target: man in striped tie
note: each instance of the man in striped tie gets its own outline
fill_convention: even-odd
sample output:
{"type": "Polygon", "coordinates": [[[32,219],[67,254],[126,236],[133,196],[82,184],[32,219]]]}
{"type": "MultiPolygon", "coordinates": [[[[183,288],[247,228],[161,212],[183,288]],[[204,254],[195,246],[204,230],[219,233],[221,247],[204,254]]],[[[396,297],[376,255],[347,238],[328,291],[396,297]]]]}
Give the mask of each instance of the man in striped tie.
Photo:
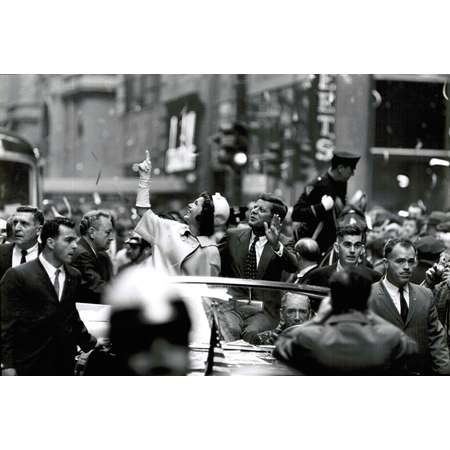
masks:
{"type": "MultiPolygon", "coordinates": [[[[221,275],[225,277],[280,281],[283,271],[292,273],[297,271],[297,259],[293,248],[294,243],[286,237],[281,234],[281,225],[287,213],[288,208],[280,198],[272,194],[261,194],[251,210],[248,223],[250,228],[239,228],[228,231],[226,237],[219,246],[221,250],[221,275]]],[[[228,339],[244,339],[251,343],[259,332],[275,328],[279,320],[280,298],[277,292],[273,291],[255,289],[248,292],[236,292],[235,298],[226,304],[221,306],[224,316],[230,335],[228,339]]]]}

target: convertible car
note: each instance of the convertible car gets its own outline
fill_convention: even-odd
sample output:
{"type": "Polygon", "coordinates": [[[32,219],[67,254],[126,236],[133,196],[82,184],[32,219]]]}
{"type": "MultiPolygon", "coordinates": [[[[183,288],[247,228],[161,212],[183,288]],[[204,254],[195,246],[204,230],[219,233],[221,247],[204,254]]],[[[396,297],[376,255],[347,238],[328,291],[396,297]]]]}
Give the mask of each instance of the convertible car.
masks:
{"type": "MultiPolygon", "coordinates": [[[[230,375],[299,375],[295,370],[274,359],[272,355],[273,346],[267,345],[256,346],[242,340],[233,340],[227,323],[222,312],[230,300],[238,300],[242,302],[251,302],[262,309],[264,301],[279,301],[286,292],[291,292],[307,295],[312,301],[319,302],[328,294],[328,289],[313,286],[257,280],[204,277],[171,277],[170,282],[177,285],[182,293],[190,315],[192,326],[189,338],[190,358],[191,364],[190,375],[204,375],[207,363],[208,353],[211,343],[211,336],[214,318],[218,327],[221,348],[225,357],[226,366],[230,375]]],[[[111,312],[111,306],[106,304],[101,305],[85,303],[76,303],[80,315],[90,332],[98,338],[104,338],[108,336],[109,319],[111,312]]],[[[78,361],[83,362],[83,354],[78,361]]],[[[81,375],[83,370],[78,370],[81,375]]]]}

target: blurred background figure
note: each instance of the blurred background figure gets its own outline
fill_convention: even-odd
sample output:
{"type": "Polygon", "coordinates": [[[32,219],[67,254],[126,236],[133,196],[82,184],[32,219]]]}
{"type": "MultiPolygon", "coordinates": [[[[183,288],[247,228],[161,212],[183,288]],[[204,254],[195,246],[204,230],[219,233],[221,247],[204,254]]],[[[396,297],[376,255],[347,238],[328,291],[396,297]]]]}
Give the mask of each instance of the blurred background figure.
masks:
{"type": "Polygon", "coordinates": [[[410,281],[413,283],[420,284],[425,281],[425,275],[428,269],[429,269],[439,262],[440,256],[446,249],[445,243],[432,236],[423,236],[414,243],[417,251],[417,264],[414,269],[410,281]]]}
{"type": "Polygon", "coordinates": [[[309,320],[312,316],[311,304],[308,296],[291,292],[286,292],[281,299],[280,316],[280,321],[278,325],[275,329],[261,332],[257,335],[252,343],[256,345],[274,345],[279,336],[282,331],[292,326],[301,324],[309,320]]]}
{"type": "Polygon", "coordinates": [[[126,255],[128,262],[119,267],[118,271],[119,273],[124,270],[132,266],[138,265],[146,260],[152,253],[152,245],[140,237],[137,233],[133,232],[132,236],[128,238],[125,242],[125,247],[126,255]]]}
{"type": "Polygon", "coordinates": [[[0,244],[4,244],[7,239],[7,221],[4,219],[0,219],[0,244]]]}
{"type": "Polygon", "coordinates": [[[186,305],[176,287],[169,282],[166,276],[153,272],[148,267],[141,266],[132,268],[118,276],[106,291],[104,301],[112,306],[109,335],[114,356],[93,364],[86,369],[85,375],[187,375],[190,367],[189,352],[189,335],[191,328],[191,319],[186,305]]]}
{"type": "Polygon", "coordinates": [[[416,351],[416,346],[413,340],[409,338],[400,330],[372,312],[368,310],[368,301],[371,290],[371,280],[358,268],[351,268],[347,270],[335,273],[330,280],[331,308],[323,314],[319,312],[318,317],[305,324],[287,329],[279,336],[274,353],[274,356],[284,361],[308,375],[352,375],[401,374],[405,363],[416,351]]]}

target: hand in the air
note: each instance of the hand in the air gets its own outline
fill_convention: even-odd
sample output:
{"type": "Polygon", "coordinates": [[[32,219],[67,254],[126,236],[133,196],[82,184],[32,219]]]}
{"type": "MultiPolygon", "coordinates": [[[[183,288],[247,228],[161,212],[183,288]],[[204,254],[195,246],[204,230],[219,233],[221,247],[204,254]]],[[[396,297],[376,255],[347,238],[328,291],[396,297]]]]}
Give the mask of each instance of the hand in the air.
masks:
{"type": "Polygon", "coordinates": [[[140,174],[150,174],[152,166],[150,157],[150,153],[149,150],[145,150],[146,156],[145,160],[140,163],[135,165],[135,166],[139,171],[140,174]]]}
{"type": "Polygon", "coordinates": [[[281,228],[281,222],[280,218],[278,214],[274,214],[271,220],[270,227],[267,222],[264,222],[265,232],[267,239],[275,251],[279,251],[279,236],[281,228]]]}

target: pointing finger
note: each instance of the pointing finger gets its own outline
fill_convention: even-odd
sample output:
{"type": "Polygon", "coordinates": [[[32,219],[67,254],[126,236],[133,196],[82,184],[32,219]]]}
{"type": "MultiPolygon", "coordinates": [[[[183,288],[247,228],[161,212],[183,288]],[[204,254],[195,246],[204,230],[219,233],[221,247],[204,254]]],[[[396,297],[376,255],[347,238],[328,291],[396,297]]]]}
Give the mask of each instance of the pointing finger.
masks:
{"type": "Polygon", "coordinates": [[[147,148],[145,151],[146,155],[146,158],[145,158],[147,162],[150,162],[150,152],[147,148]]]}

